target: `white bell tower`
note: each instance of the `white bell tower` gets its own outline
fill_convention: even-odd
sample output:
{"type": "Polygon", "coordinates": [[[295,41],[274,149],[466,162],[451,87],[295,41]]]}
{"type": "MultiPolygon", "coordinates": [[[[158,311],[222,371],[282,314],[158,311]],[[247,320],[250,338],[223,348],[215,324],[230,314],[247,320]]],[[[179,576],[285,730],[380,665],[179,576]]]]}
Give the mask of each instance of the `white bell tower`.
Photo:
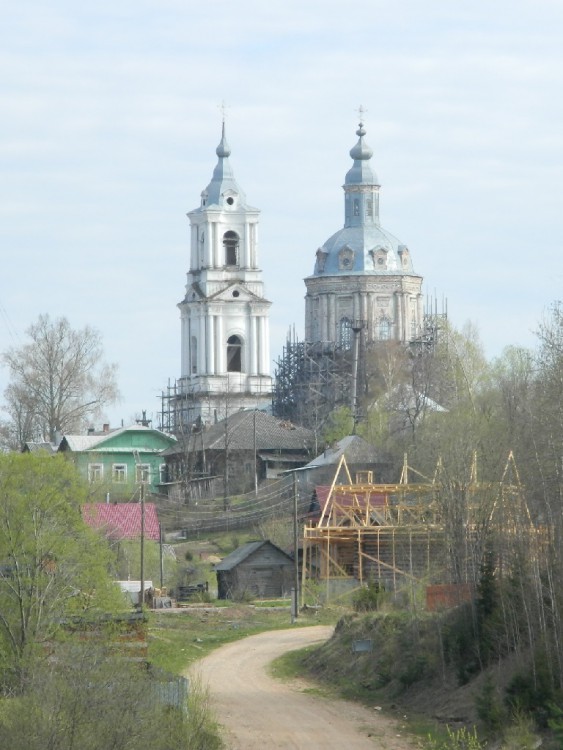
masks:
{"type": "Polygon", "coordinates": [[[187,214],[191,225],[191,249],[185,296],[178,306],[181,312],[181,377],[179,381],[176,407],[181,413],[181,422],[186,425],[199,421],[211,423],[244,408],[270,409],[271,405],[272,385],[269,345],[269,310],[271,303],[264,296],[262,272],[258,266],[258,234],[259,210],[248,205],[244,193],[235,180],[229,160],[230,151],[225,134],[225,123],[223,119],[221,141],[216,150],[218,161],[209,184],[202,193],[200,206],[187,214]]]}

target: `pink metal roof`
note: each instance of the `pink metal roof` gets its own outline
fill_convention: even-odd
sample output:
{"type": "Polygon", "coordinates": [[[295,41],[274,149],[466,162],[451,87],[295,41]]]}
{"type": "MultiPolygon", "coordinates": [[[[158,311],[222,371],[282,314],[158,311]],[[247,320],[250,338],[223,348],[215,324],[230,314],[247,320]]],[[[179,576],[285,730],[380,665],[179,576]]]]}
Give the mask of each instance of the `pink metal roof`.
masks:
{"type": "MultiPolygon", "coordinates": [[[[101,530],[109,537],[113,539],[133,539],[141,536],[141,503],[95,503],[93,504],[86,504],[82,506],[82,512],[83,520],[92,528],[101,530]]],[[[158,541],[160,537],[159,525],[155,503],[145,503],[145,539],[158,541]]]]}

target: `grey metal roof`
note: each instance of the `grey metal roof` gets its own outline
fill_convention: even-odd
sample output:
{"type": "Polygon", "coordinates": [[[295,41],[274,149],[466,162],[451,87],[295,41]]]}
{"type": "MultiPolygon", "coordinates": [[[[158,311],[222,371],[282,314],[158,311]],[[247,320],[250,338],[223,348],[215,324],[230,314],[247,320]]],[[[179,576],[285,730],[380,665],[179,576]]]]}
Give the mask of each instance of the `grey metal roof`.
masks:
{"type": "Polygon", "coordinates": [[[56,453],[57,447],[53,444],[49,442],[33,442],[29,441],[25,443],[25,450],[31,453],[43,452],[47,453],[52,454],[56,453]]]}
{"type": "Polygon", "coordinates": [[[190,214],[206,211],[210,208],[229,209],[229,198],[236,198],[237,208],[256,210],[247,205],[245,193],[235,179],[233,170],[229,160],[231,150],[226,138],[225,129],[225,123],[223,120],[221,140],[215,151],[219,159],[213,173],[211,181],[202,193],[202,204],[190,214]]]}
{"type": "Polygon", "coordinates": [[[336,443],[334,447],[329,448],[306,465],[304,469],[337,464],[343,454],[344,454],[348,464],[363,464],[376,463],[381,461],[382,457],[379,451],[361,437],[356,435],[352,435],[343,438],[336,443]]]}
{"type": "MultiPolygon", "coordinates": [[[[71,451],[85,451],[90,450],[96,447],[100,452],[103,450],[102,444],[106,441],[127,432],[147,433],[148,432],[162,432],[155,428],[137,424],[108,431],[96,434],[82,435],[64,435],[61,444],[63,451],[66,444],[71,451]]],[[[152,452],[144,447],[139,447],[142,453],[152,452]]],[[[175,441],[175,437],[166,433],[161,433],[175,441]]],[[[131,448],[123,448],[123,452],[130,452],[131,448]]],[[[114,452],[120,449],[111,448],[107,451],[114,452]]],[[[162,452],[157,449],[157,453],[162,452]]]]}
{"type": "Polygon", "coordinates": [[[231,570],[254,553],[264,545],[268,545],[273,547],[290,560],[291,559],[285,552],[268,540],[260,540],[247,543],[238,548],[223,559],[221,562],[214,566],[214,571],[226,571],[231,570]]]}
{"type": "Polygon", "coordinates": [[[380,225],[379,216],[379,180],[370,163],[373,152],[364,139],[366,132],[361,121],[357,133],[359,140],[349,152],[355,163],[346,174],[344,187],[345,197],[345,226],[330,236],[319,250],[313,276],[335,276],[365,275],[382,276],[415,274],[408,249],[402,242],[380,225]],[[351,251],[345,263],[341,262],[341,251],[351,251]],[[384,253],[384,262],[379,256],[384,253]]]}
{"type": "MultiPolygon", "coordinates": [[[[253,451],[255,446],[259,453],[266,451],[308,451],[314,444],[314,434],[312,430],[297,426],[286,420],[282,420],[258,410],[242,410],[207,428],[196,438],[195,443],[198,449],[212,450],[224,450],[226,441],[230,450],[248,450],[253,451]]],[[[170,455],[185,449],[181,446],[167,449],[166,455],[170,455]]],[[[184,440],[193,443],[195,437],[191,437],[184,440]]]]}

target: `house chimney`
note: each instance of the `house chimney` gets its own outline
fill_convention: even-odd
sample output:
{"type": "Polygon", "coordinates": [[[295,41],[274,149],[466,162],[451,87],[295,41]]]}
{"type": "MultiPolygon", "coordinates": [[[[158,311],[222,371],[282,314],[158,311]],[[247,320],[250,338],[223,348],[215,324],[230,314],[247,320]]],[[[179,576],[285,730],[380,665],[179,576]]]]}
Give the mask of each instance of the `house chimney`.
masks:
{"type": "Polygon", "coordinates": [[[93,435],[95,431],[94,427],[93,426],[89,426],[91,427],[88,427],[88,432],[87,430],[88,435],[93,435]]]}
{"type": "Polygon", "coordinates": [[[103,426],[103,431],[104,433],[108,433],[109,431],[109,423],[104,423],[103,426]]]}

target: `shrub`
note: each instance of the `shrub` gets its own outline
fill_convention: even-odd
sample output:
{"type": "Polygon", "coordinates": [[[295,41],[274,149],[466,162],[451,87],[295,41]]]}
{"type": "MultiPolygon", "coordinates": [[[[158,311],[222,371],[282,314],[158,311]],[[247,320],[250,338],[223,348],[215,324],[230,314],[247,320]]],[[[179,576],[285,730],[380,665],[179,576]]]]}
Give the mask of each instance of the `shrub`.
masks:
{"type": "Polygon", "coordinates": [[[488,731],[495,732],[501,729],[506,721],[506,716],[492,680],[491,676],[487,675],[486,679],[480,692],[476,697],[476,708],[478,717],[488,731]]]}
{"type": "Polygon", "coordinates": [[[353,607],[356,612],[365,612],[378,610],[385,596],[385,586],[379,581],[370,581],[367,585],[359,589],[353,596],[353,607]]]}
{"type": "Polygon", "coordinates": [[[430,737],[429,738],[426,745],[427,750],[483,750],[484,746],[478,738],[475,727],[472,732],[464,728],[454,731],[447,727],[447,739],[442,741],[437,741],[430,737]]]}

